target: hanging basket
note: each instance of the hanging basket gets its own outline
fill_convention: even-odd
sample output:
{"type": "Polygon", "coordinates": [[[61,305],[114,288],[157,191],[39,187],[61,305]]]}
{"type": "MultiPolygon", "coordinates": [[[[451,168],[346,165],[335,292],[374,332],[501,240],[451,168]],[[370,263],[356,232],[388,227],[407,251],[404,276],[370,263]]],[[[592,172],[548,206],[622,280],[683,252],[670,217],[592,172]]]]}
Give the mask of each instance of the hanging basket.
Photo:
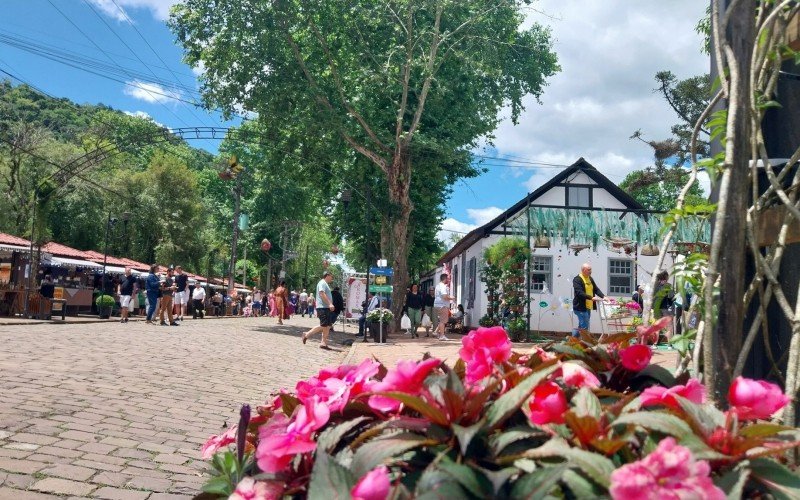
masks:
{"type": "Polygon", "coordinates": [[[622,248],[627,247],[633,244],[633,240],[625,238],[605,238],[604,236],[603,240],[614,248],[622,248]]]}
{"type": "Polygon", "coordinates": [[[675,242],[675,250],[677,254],[683,255],[687,255],[696,253],[703,254],[708,254],[710,250],[710,244],[703,242],[675,242]]]}
{"type": "Polygon", "coordinates": [[[551,245],[549,237],[545,236],[540,236],[535,239],[534,246],[534,248],[544,248],[548,249],[552,246],[551,245]]]}
{"type": "Polygon", "coordinates": [[[641,251],[641,255],[644,256],[658,256],[659,254],[659,248],[654,245],[650,244],[647,244],[642,247],[641,251]]]}
{"type": "Polygon", "coordinates": [[[573,244],[569,246],[570,250],[574,251],[575,255],[577,256],[580,251],[590,248],[590,246],[586,244],[573,244]]]}

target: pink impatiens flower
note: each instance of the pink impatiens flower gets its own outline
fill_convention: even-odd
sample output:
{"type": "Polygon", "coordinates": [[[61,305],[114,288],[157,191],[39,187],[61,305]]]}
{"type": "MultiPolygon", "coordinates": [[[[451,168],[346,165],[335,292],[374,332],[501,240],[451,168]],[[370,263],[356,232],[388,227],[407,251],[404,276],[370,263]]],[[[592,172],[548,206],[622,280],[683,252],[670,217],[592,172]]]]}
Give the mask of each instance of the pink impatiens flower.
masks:
{"type": "MultiPolygon", "coordinates": [[[[420,362],[404,360],[399,361],[394,369],[390,369],[382,381],[375,383],[372,387],[373,392],[401,392],[411,395],[418,395],[422,388],[425,380],[430,373],[440,365],[441,361],[435,358],[431,358],[420,362]]],[[[395,410],[399,408],[401,402],[388,397],[376,395],[370,397],[368,402],[369,406],[377,410],[386,412],[395,410]]]]}
{"type": "Polygon", "coordinates": [[[710,466],[706,461],[696,461],[688,448],[676,444],[674,438],[669,437],[662,440],[656,449],[642,460],[622,466],[611,474],[610,494],[614,500],[624,500],[635,499],[639,500],[688,499],[720,500],[726,499],[725,493],[713,483],[709,476],[710,466]]]}
{"type": "Polygon", "coordinates": [[[238,483],[235,492],[228,497],[228,500],[271,500],[281,498],[283,491],[283,487],[278,481],[256,481],[251,477],[246,477],[238,483]]]}
{"type": "Polygon", "coordinates": [[[561,371],[562,377],[566,385],[577,388],[586,387],[600,387],[600,382],[593,372],[578,364],[566,362],[561,365],[561,371]]]}
{"type": "Polygon", "coordinates": [[[220,449],[236,442],[237,436],[237,426],[234,425],[223,434],[211,436],[203,446],[202,449],[202,458],[205,460],[209,459],[220,450],[220,449]]]}
{"type": "Polygon", "coordinates": [[[374,469],[361,478],[357,484],[353,488],[350,492],[353,500],[384,500],[388,497],[390,489],[390,481],[387,466],[381,466],[374,469]]]}
{"type": "Polygon", "coordinates": [[[534,424],[541,425],[552,423],[560,424],[564,422],[564,415],[568,409],[568,404],[565,396],[561,388],[555,382],[546,382],[537,386],[534,390],[529,403],[528,410],[528,414],[529,418],[534,424]]]}
{"type": "Polygon", "coordinates": [[[507,361],[511,354],[511,343],[505,330],[500,326],[489,328],[479,328],[462,339],[462,348],[459,353],[460,357],[466,364],[466,378],[468,383],[474,383],[491,374],[495,364],[507,361]]]}
{"type": "Polygon", "coordinates": [[[651,349],[647,345],[636,344],[619,351],[620,360],[623,367],[629,370],[638,372],[644,369],[650,362],[652,355],[651,349]]]}
{"type": "Polygon", "coordinates": [[[688,381],[686,385],[679,385],[669,388],[658,386],[649,387],[643,391],[640,397],[642,407],[661,405],[675,409],[681,409],[680,405],[674,396],[680,396],[696,404],[701,404],[705,402],[705,386],[696,379],[693,378],[688,381]]]}
{"type": "Polygon", "coordinates": [[[744,420],[767,419],[791,401],[789,397],[785,395],[779,386],[765,381],[748,379],[740,376],[733,381],[729,390],[728,399],[733,411],[737,413],[739,418],[744,420]]]}

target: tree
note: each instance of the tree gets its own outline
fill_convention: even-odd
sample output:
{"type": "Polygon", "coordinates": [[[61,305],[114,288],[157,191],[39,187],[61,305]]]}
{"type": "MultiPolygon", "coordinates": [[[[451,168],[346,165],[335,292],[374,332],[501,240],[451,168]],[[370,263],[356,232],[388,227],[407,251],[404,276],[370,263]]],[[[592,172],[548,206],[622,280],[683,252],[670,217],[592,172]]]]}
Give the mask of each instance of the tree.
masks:
{"type": "Polygon", "coordinates": [[[512,120],[519,118],[525,95],[541,96],[546,78],[558,69],[547,30],[536,24],[522,29],[524,1],[446,0],[403,0],[377,3],[364,0],[352,2],[344,10],[339,2],[282,0],[273,2],[231,0],[222,9],[215,0],[190,0],[174,7],[171,26],[184,47],[188,64],[204,63],[203,92],[207,104],[231,111],[240,106],[259,113],[259,119],[278,129],[285,126],[303,137],[302,143],[324,143],[337,150],[343,145],[375,164],[385,178],[389,210],[382,218],[380,241],[384,255],[389,257],[398,278],[394,303],[400,307],[408,273],[409,223],[414,206],[410,189],[422,156],[433,156],[445,164],[452,155],[472,148],[479,138],[494,131],[501,106],[510,106],[512,120]]]}
{"type": "MultiPolygon", "coordinates": [[[[685,168],[676,165],[671,167],[663,165],[630,172],[619,186],[646,208],[651,210],[668,211],[674,207],[677,197],[689,178],[690,174],[685,168]]],[[[698,205],[705,202],[705,197],[700,184],[693,184],[685,200],[688,205],[698,205]]]]}

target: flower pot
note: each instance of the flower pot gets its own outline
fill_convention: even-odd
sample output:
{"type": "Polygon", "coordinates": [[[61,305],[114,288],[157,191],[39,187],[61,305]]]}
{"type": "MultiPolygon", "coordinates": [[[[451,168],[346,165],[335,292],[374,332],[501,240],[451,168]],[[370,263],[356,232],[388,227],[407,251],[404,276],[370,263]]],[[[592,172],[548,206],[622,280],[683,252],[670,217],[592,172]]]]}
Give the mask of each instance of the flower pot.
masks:
{"type": "Polygon", "coordinates": [[[641,251],[641,255],[644,256],[658,256],[659,254],[659,248],[654,245],[650,244],[647,244],[642,247],[641,251]]]}
{"type": "Polygon", "coordinates": [[[544,236],[540,236],[535,239],[534,246],[536,248],[545,248],[550,249],[551,245],[549,237],[544,236]]]}
{"type": "Polygon", "coordinates": [[[103,319],[109,319],[111,315],[112,311],[112,307],[107,306],[103,306],[98,308],[98,313],[100,318],[103,319]]]}
{"type": "Polygon", "coordinates": [[[375,321],[369,323],[369,330],[374,342],[379,343],[383,343],[387,342],[387,338],[390,331],[390,327],[389,323],[385,323],[381,326],[380,322],[375,321]]]}

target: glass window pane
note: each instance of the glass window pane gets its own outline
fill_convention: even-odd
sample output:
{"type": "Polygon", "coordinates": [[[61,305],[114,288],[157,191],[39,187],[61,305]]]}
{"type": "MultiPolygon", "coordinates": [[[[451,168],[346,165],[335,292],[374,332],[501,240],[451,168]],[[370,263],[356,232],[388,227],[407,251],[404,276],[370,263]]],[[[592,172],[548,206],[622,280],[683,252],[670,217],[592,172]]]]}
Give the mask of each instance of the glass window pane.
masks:
{"type": "Polygon", "coordinates": [[[572,207],[590,207],[589,198],[589,187],[567,187],[568,197],[568,205],[572,207]]]}

